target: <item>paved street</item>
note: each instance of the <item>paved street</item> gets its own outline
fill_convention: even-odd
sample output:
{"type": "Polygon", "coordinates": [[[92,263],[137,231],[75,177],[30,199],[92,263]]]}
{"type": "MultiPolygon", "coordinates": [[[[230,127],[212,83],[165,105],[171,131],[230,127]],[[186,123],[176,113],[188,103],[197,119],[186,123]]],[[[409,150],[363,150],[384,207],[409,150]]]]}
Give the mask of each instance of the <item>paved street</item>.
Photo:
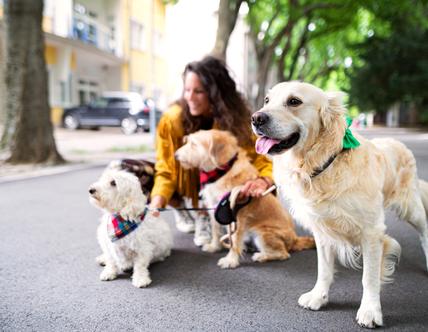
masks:
{"type": "MultiPolygon", "coordinates": [[[[311,289],[316,279],[316,250],[292,254],[288,261],[259,264],[252,263],[246,255],[242,266],[234,270],[223,271],[216,266],[216,262],[224,253],[212,254],[203,253],[193,245],[191,235],[175,232],[175,242],[172,256],[162,263],[154,264],[151,268],[153,283],[146,289],[134,289],[127,273],[112,282],[101,282],[98,278],[101,269],[93,259],[100,253],[95,234],[100,212],[88,204],[87,188],[101,173],[103,167],[93,167],[53,175],[0,183],[1,234],[0,249],[2,260],[0,267],[0,331],[227,331],[361,331],[354,321],[362,293],[361,272],[339,268],[330,296],[330,304],[317,313],[299,308],[297,302],[299,295],[311,289]]],[[[402,247],[401,262],[395,274],[395,282],[383,287],[382,306],[386,331],[426,331],[428,327],[428,275],[423,254],[415,231],[388,212],[387,217],[388,233],[399,241],[402,247]]],[[[366,137],[391,135],[405,142],[416,153],[419,177],[428,180],[428,133],[392,129],[362,130],[366,137]]],[[[163,215],[175,230],[170,212],[163,215]]],[[[88,148],[88,141],[78,141],[82,148],[88,148]]],[[[93,139],[103,132],[86,133],[93,139]]],[[[57,141],[61,148],[69,138],[57,141]]],[[[107,141],[104,136],[96,145],[107,141]]],[[[115,145],[126,144],[116,140],[115,145]]]]}
{"type": "Polygon", "coordinates": [[[97,131],[85,129],[72,131],[62,128],[56,127],[54,132],[57,148],[61,155],[69,162],[65,165],[49,167],[38,165],[14,165],[4,164],[5,155],[0,154],[0,183],[7,181],[35,176],[41,174],[61,173],[70,169],[83,168],[96,164],[105,164],[114,159],[118,159],[123,157],[136,158],[142,157],[152,159],[154,158],[154,149],[153,138],[150,133],[144,133],[140,131],[132,135],[124,135],[119,128],[102,128],[97,131]]]}

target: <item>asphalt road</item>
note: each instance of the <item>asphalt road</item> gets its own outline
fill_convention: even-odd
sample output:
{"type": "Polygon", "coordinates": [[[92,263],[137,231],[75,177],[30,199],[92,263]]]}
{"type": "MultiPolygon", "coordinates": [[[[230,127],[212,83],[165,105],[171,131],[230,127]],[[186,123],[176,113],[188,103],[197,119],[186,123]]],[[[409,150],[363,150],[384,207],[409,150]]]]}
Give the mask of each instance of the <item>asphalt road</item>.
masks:
{"type": "MultiPolygon", "coordinates": [[[[259,264],[252,263],[246,255],[242,266],[234,270],[221,270],[215,264],[225,253],[207,254],[194,247],[191,235],[175,232],[175,242],[172,256],[162,263],[154,264],[151,268],[153,283],[146,289],[134,289],[127,274],[112,282],[101,282],[98,278],[101,268],[95,264],[94,258],[100,253],[96,240],[95,233],[100,212],[88,204],[87,188],[99,175],[103,169],[98,167],[0,184],[0,232],[2,239],[0,243],[1,262],[0,267],[0,331],[7,331],[361,331],[354,321],[362,294],[361,271],[340,268],[331,291],[329,305],[317,313],[305,310],[296,305],[299,295],[311,289],[316,279],[316,252],[312,250],[293,254],[288,261],[259,264]]],[[[428,331],[428,274],[425,268],[425,260],[415,231],[388,212],[387,217],[388,232],[402,244],[402,257],[393,283],[383,286],[382,303],[386,331],[428,331]]],[[[367,137],[392,135],[403,141],[416,153],[419,177],[428,180],[428,134],[395,130],[362,131],[367,137]]],[[[165,213],[164,217],[173,225],[171,214],[165,213]]]]}

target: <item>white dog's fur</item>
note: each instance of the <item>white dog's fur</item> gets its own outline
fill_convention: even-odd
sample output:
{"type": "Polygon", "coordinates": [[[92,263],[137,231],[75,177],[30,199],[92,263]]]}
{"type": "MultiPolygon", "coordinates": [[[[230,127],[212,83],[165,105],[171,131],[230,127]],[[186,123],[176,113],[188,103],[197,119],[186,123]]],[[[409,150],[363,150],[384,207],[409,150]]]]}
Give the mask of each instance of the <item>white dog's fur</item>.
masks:
{"type": "Polygon", "coordinates": [[[104,211],[97,233],[98,241],[104,254],[96,258],[99,263],[105,266],[100,276],[101,281],[114,280],[120,271],[133,268],[132,283],[135,287],[147,287],[151,282],[148,268],[150,263],[163,260],[170,255],[173,242],[173,238],[169,225],[161,218],[154,217],[151,213],[147,212],[144,219],[134,231],[122,238],[112,242],[107,231],[107,226],[111,221],[111,215],[115,213],[129,220],[137,220],[146,208],[147,199],[142,192],[139,180],[134,175],[127,172],[108,169],[102,174],[99,180],[90,186],[90,203],[104,211]]]}
{"type": "Polygon", "coordinates": [[[380,299],[381,281],[386,281],[391,277],[400,254],[400,245],[393,239],[385,234],[384,208],[393,207],[401,218],[409,222],[417,231],[428,263],[428,235],[427,220],[428,200],[428,184],[417,177],[415,159],[411,152],[401,143],[392,139],[375,139],[370,141],[355,134],[361,145],[355,149],[342,151],[342,141],[346,127],[340,93],[327,93],[309,84],[296,82],[288,82],[275,85],[267,95],[264,107],[253,115],[253,130],[264,139],[286,140],[293,132],[301,134],[296,145],[281,151],[269,150],[272,155],[275,182],[280,185],[281,193],[288,199],[295,219],[312,231],[316,240],[318,259],[318,277],[314,288],[300,297],[298,301],[302,307],[317,310],[328,302],[329,287],[333,281],[335,256],[346,265],[359,266],[362,254],[363,272],[363,297],[356,319],[360,325],[371,328],[383,324],[380,299]],[[315,169],[322,168],[330,157],[338,154],[334,160],[321,174],[311,177],[315,169]]]}

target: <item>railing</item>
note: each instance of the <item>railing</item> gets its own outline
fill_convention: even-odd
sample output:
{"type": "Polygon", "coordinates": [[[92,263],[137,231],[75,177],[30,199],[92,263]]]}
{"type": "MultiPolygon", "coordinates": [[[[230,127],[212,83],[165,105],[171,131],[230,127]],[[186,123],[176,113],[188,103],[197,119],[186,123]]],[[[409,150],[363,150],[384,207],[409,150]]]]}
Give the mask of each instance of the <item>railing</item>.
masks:
{"type": "Polygon", "coordinates": [[[85,43],[93,45],[100,49],[114,54],[118,53],[117,45],[114,30],[100,23],[94,19],[85,15],[80,14],[75,12],[73,15],[73,28],[72,35],[74,39],[78,39],[85,43]]]}

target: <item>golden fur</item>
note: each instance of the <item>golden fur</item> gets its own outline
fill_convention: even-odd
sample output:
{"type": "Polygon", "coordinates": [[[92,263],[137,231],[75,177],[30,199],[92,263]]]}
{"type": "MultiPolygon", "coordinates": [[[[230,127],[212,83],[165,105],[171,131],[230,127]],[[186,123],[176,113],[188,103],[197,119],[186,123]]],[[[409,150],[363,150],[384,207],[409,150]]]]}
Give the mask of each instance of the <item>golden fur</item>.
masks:
{"type": "Polygon", "coordinates": [[[426,218],[428,206],[428,183],[417,179],[415,159],[411,152],[401,143],[392,139],[375,139],[370,141],[355,134],[361,144],[358,148],[342,151],[342,143],[346,126],[340,93],[327,93],[309,84],[297,82],[288,82],[275,85],[268,94],[264,107],[253,115],[253,130],[261,137],[285,141],[295,132],[301,136],[295,145],[282,151],[272,150],[274,178],[281,188],[281,193],[288,199],[295,219],[313,232],[317,244],[318,264],[318,278],[314,289],[300,297],[299,305],[316,311],[328,302],[328,291],[333,280],[335,256],[343,263],[356,267],[363,263],[363,298],[357,314],[357,322],[364,327],[373,327],[383,324],[379,293],[381,280],[386,281],[390,278],[400,254],[400,245],[393,239],[385,234],[384,207],[392,207],[417,230],[426,256],[428,257],[428,232],[426,218]],[[334,160],[320,175],[312,176],[314,170],[323,166],[330,157],[337,154],[334,160]]]}
{"type": "MultiPolygon", "coordinates": [[[[296,251],[314,247],[314,239],[307,237],[297,237],[291,217],[274,195],[270,194],[260,198],[253,198],[250,203],[239,211],[237,217],[237,230],[233,236],[233,245],[227,256],[219,260],[218,265],[224,268],[233,268],[239,266],[239,258],[242,253],[245,236],[251,234],[255,234],[260,252],[253,255],[252,260],[262,262],[272,260],[283,260],[289,258],[289,251],[296,251]]],[[[244,150],[239,147],[236,138],[228,132],[213,129],[206,131],[199,131],[186,137],[186,144],[177,151],[176,156],[184,168],[196,167],[206,171],[210,171],[225,164],[238,153],[238,158],[228,172],[215,182],[205,186],[201,193],[207,206],[211,207],[216,206],[223,194],[238,186],[242,185],[249,180],[257,179],[258,173],[256,169],[251,163],[244,150]]],[[[221,249],[220,238],[220,227],[211,214],[213,235],[211,243],[203,247],[204,251],[214,252],[221,249]]]]}

